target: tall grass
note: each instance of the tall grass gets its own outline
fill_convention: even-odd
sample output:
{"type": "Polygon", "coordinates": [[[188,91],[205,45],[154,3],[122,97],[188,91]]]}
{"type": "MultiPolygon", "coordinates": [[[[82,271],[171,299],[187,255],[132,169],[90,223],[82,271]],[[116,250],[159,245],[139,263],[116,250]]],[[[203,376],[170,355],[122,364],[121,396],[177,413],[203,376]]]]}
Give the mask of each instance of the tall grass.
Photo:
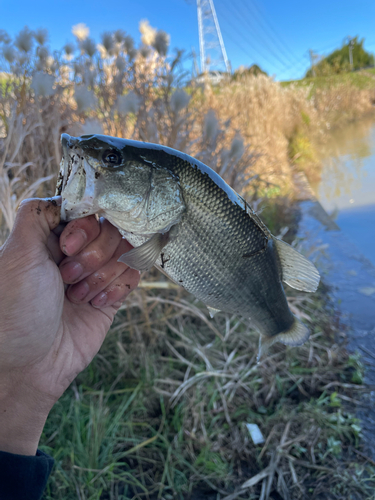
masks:
{"type": "MultiPolygon", "coordinates": [[[[100,353],[60,400],[47,421],[41,447],[55,456],[56,464],[44,498],[48,499],[136,499],[209,498],[222,499],[267,498],[274,489],[286,499],[313,498],[337,498],[349,491],[361,498],[371,498],[375,472],[360,449],[360,426],[348,407],[362,390],[362,368],[357,358],[348,356],[342,344],[343,334],[338,318],[325,308],[320,295],[312,300],[288,291],[290,305],[294,313],[309,323],[314,332],[310,343],[299,349],[276,348],[271,355],[256,365],[257,336],[246,321],[220,313],[212,321],[203,306],[163,277],[151,271],[121,309],[100,353]],[[245,423],[257,424],[267,441],[255,446],[245,423]]],[[[356,116],[370,108],[366,96],[358,103],[347,88],[312,93],[312,86],[291,85],[285,88],[266,76],[249,77],[214,88],[207,82],[202,86],[190,81],[184,70],[182,51],[168,55],[169,36],[142,22],[140,46],[121,30],[103,35],[99,46],[90,38],[86,26],[74,26],[75,42],[52,54],[48,47],[48,34],[42,30],[34,33],[25,28],[14,40],[0,31],[1,60],[0,95],[0,243],[13,227],[17,206],[26,196],[53,194],[60,156],[60,134],[103,133],[164,144],[191,153],[220,173],[236,190],[252,197],[257,206],[260,197],[292,192],[292,173],[310,145],[311,137],[322,134],[343,102],[356,108],[356,116]]],[[[285,224],[277,207],[271,221],[276,232],[285,224]]]]}
{"type": "Polygon", "coordinates": [[[211,92],[207,105],[220,110],[221,116],[230,121],[231,125],[242,133],[247,143],[251,145],[259,154],[254,170],[255,173],[264,177],[270,182],[284,190],[292,187],[292,172],[288,148],[289,142],[298,129],[304,126],[306,120],[310,122],[317,122],[319,118],[312,102],[308,100],[309,89],[292,86],[285,88],[265,75],[256,76],[245,76],[239,80],[230,83],[217,92],[211,92]]]}
{"type": "Polygon", "coordinates": [[[310,302],[298,293],[290,297],[290,305],[294,312],[315,325],[311,341],[297,350],[279,348],[257,365],[255,361],[258,338],[246,321],[220,313],[211,321],[198,303],[193,301],[180,289],[161,289],[152,274],[149,279],[155,288],[145,293],[142,288],[136,291],[123,306],[99,355],[78,379],[55,407],[46,425],[42,443],[43,449],[56,457],[56,468],[45,495],[45,499],[156,498],[265,499],[271,491],[287,499],[349,498],[352,494],[364,499],[372,499],[375,477],[375,468],[361,458],[361,425],[353,413],[353,404],[362,391],[363,367],[357,357],[348,355],[342,343],[344,338],[339,319],[324,311],[325,298],[310,302]],[[247,428],[248,423],[257,425],[266,440],[255,445],[247,428]]]}
{"type": "MultiPolygon", "coordinates": [[[[203,92],[193,84],[189,86],[188,92],[180,86],[187,81],[182,67],[183,51],[176,51],[174,56],[167,58],[168,36],[163,32],[156,32],[144,22],[141,26],[142,44],[136,50],[133,39],[121,31],[103,34],[103,43],[98,45],[88,37],[88,31],[82,26],[75,27],[76,43],[66,45],[62,51],[50,54],[47,44],[47,34],[41,37],[25,28],[13,41],[2,33],[2,63],[4,70],[0,98],[1,137],[0,142],[1,161],[0,168],[0,183],[4,192],[2,212],[9,214],[21,198],[26,184],[33,185],[32,191],[38,189],[34,181],[56,175],[60,158],[59,138],[62,132],[78,135],[85,133],[103,133],[140,140],[159,143],[196,155],[208,163],[240,191],[244,186],[255,157],[238,133],[211,110],[202,114],[198,97],[203,92]],[[17,182],[8,183],[16,178],[17,182]]],[[[13,219],[8,216],[4,219],[6,231],[11,229],[13,219]]],[[[45,192],[50,194],[54,182],[45,185],[45,192]]]]}
{"type": "Polygon", "coordinates": [[[73,28],[75,41],[52,53],[48,46],[48,33],[44,29],[33,33],[26,27],[12,40],[4,31],[0,35],[0,67],[3,71],[0,81],[0,169],[2,233],[6,234],[12,226],[12,213],[23,196],[39,189],[40,179],[45,177],[44,191],[51,195],[60,157],[60,134],[66,132],[75,135],[96,132],[163,144],[192,154],[215,169],[236,189],[256,198],[262,195],[291,194],[293,190],[293,168],[320,173],[315,151],[315,140],[322,140],[327,129],[372,111],[375,100],[375,81],[371,73],[348,78],[340,74],[341,80],[320,79],[282,85],[265,76],[244,76],[214,88],[208,83],[198,85],[189,79],[183,65],[185,58],[183,51],[176,50],[168,56],[169,36],[161,30],[157,31],[143,21],[140,25],[141,43],[136,49],[134,40],[122,30],[103,34],[100,45],[90,38],[88,28],[80,24],[73,28]]]}
{"type": "Polygon", "coordinates": [[[316,79],[308,79],[286,85],[278,83],[263,75],[257,77],[244,75],[240,79],[227,84],[217,91],[211,92],[206,104],[219,111],[220,115],[242,134],[246,143],[251,145],[259,155],[253,169],[254,174],[261,175],[274,185],[278,185],[281,192],[290,193],[293,187],[292,177],[294,169],[303,169],[312,180],[320,176],[320,167],[316,151],[324,141],[326,133],[330,130],[372,113],[375,117],[374,109],[375,101],[375,77],[370,71],[364,74],[346,75],[316,79]]]}

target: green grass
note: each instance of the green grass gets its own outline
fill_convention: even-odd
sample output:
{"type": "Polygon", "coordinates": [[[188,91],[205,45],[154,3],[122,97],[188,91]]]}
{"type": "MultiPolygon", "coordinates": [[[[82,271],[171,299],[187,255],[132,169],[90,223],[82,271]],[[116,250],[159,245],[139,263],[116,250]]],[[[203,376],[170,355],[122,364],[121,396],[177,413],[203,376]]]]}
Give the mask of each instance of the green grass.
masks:
{"type": "Polygon", "coordinates": [[[318,153],[319,145],[327,132],[325,127],[328,123],[330,129],[341,127],[346,123],[356,120],[373,113],[375,100],[375,68],[363,70],[330,75],[285,82],[281,82],[281,87],[288,87],[292,85],[297,88],[308,88],[307,98],[312,101],[318,116],[311,116],[302,110],[300,123],[294,129],[288,138],[288,156],[296,171],[303,171],[312,185],[319,182],[321,173],[321,164],[318,153]],[[319,125],[316,117],[319,116],[319,125]]]}
{"type": "Polygon", "coordinates": [[[304,78],[299,80],[284,81],[279,83],[284,87],[286,87],[292,84],[298,87],[307,87],[311,86],[311,95],[313,95],[316,89],[325,89],[334,87],[345,84],[361,89],[375,89],[375,68],[352,72],[337,74],[326,76],[320,76],[308,78],[304,78]]]}
{"type": "Polygon", "coordinates": [[[265,470],[265,477],[235,498],[258,499],[264,481],[281,492],[286,488],[292,499],[317,499],[319,491],[331,499],[345,490],[346,498],[372,498],[375,481],[375,468],[353,451],[361,448],[361,429],[348,400],[360,398],[363,367],[358,358],[347,354],[342,344],[344,338],[336,318],[324,306],[325,296],[306,297],[295,293],[290,298],[292,307],[305,315],[313,330],[312,340],[303,347],[293,349],[277,346],[257,365],[256,358],[258,336],[243,320],[220,313],[211,321],[204,308],[179,289],[161,290],[156,288],[146,294],[138,289],[120,313],[99,354],[55,406],[47,422],[40,447],[54,456],[56,463],[43,499],[176,499],[195,498],[198,493],[206,498],[222,499],[235,491],[250,478],[265,470]],[[256,423],[267,440],[265,445],[253,445],[245,423],[256,423]]]}

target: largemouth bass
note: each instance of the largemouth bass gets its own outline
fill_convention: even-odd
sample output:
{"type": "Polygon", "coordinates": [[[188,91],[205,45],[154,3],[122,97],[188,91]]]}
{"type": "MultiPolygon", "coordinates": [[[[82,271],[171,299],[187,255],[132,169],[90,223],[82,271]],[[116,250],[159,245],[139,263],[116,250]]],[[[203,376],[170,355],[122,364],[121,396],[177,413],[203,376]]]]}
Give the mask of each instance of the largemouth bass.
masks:
{"type": "Polygon", "coordinates": [[[303,344],[309,337],[309,329],[291,313],[286,298],[282,281],[294,288],[309,292],[315,291],[319,283],[319,274],[314,265],[289,245],[273,236],[247,202],[238,194],[214,171],[194,158],[168,147],[101,135],[87,135],[76,138],[63,133],[62,138],[63,155],[56,193],[62,195],[61,218],[67,221],[95,213],[108,219],[135,248],[118,259],[132,268],[142,271],[148,270],[154,265],[173,280],[206,304],[212,316],[217,310],[235,314],[248,318],[261,335],[263,348],[279,341],[287,345],[296,346],[303,344]]]}

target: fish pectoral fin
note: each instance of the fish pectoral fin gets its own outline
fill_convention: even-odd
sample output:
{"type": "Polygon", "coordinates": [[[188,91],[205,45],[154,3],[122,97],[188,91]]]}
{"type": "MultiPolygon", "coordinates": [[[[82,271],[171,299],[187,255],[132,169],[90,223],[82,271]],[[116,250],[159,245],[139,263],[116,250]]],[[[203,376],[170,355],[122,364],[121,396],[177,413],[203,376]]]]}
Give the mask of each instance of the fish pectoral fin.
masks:
{"type": "Polygon", "coordinates": [[[274,237],[273,237],[277,250],[278,255],[280,259],[282,270],[282,280],[290,286],[298,290],[309,292],[315,292],[318,287],[320,279],[319,273],[315,266],[307,259],[287,243],[274,237]]]}
{"type": "Polygon", "coordinates": [[[262,356],[267,352],[270,346],[277,342],[290,346],[300,346],[304,344],[308,339],[310,335],[310,330],[299,320],[295,317],[292,325],[290,329],[280,333],[271,337],[260,336],[259,343],[259,349],[257,358],[258,362],[262,356]]]}
{"type": "Polygon", "coordinates": [[[140,271],[145,271],[151,269],[159,256],[161,251],[168,241],[168,233],[156,233],[147,241],[138,247],[136,247],[122,255],[117,261],[127,265],[131,268],[140,271]]]}
{"type": "Polygon", "coordinates": [[[220,310],[209,306],[206,306],[209,312],[211,318],[213,318],[219,311],[220,313],[220,310]]]}

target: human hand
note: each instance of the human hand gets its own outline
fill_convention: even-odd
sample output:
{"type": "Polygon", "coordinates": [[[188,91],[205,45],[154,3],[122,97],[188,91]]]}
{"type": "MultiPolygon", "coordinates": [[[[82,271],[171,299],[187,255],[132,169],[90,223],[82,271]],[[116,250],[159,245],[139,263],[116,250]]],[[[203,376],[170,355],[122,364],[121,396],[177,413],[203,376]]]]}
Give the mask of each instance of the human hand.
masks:
{"type": "Polygon", "coordinates": [[[32,199],[22,203],[16,218],[14,229],[0,251],[0,450],[34,456],[46,418],[51,408],[73,380],[91,361],[99,349],[122,301],[138,285],[140,273],[117,261],[122,254],[131,249],[130,244],[122,239],[117,229],[104,219],[99,221],[93,216],[69,222],[61,232],[59,199],[51,200],[32,199]],[[64,283],[69,284],[65,294],[64,283]]]}

